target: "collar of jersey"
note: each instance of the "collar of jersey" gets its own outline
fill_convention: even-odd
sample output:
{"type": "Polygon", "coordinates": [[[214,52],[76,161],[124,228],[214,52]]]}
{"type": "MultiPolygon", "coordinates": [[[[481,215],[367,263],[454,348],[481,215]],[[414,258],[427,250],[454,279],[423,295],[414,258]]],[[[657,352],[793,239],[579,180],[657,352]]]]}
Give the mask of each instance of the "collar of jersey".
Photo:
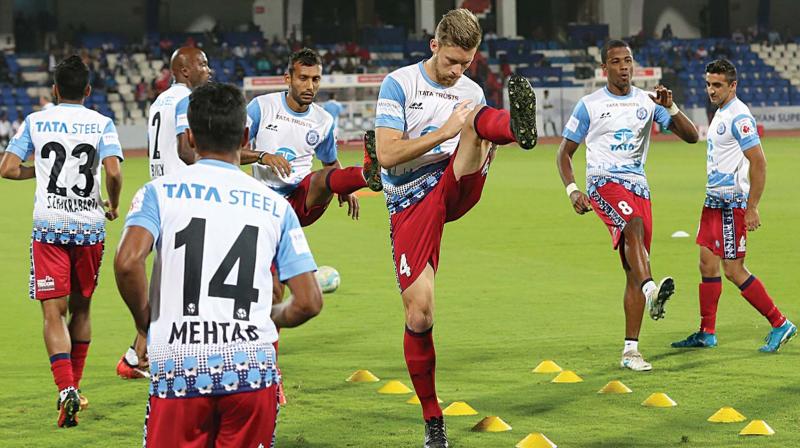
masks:
{"type": "Polygon", "coordinates": [[[229,169],[235,170],[239,170],[239,167],[230,163],[215,159],[202,159],[195,162],[198,164],[213,166],[229,169]]]}
{"type": "Polygon", "coordinates": [[[308,109],[304,112],[300,113],[293,111],[288,105],[286,98],[288,94],[288,92],[284,92],[281,96],[281,101],[284,107],[285,111],[292,115],[296,117],[304,117],[308,115],[310,113],[311,109],[311,105],[309,105],[308,109]]]}
{"type": "Polygon", "coordinates": [[[65,103],[61,103],[56,106],[67,107],[80,108],[84,108],[85,106],[81,104],[65,103]]]}
{"type": "Polygon", "coordinates": [[[721,111],[725,110],[726,109],[738,100],[738,97],[734,96],[735,97],[724,106],[719,109],[721,111]]]}
{"type": "Polygon", "coordinates": [[[420,61],[418,64],[419,71],[420,71],[424,79],[433,87],[439,89],[446,89],[446,87],[441,85],[438,83],[432,80],[427,74],[424,68],[423,63],[425,61],[420,61]]]}
{"type": "Polygon", "coordinates": [[[606,85],[603,89],[608,96],[615,99],[627,99],[632,97],[633,93],[633,86],[631,86],[631,89],[628,95],[623,96],[619,96],[614,94],[610,92],[607,86],[606,85]]]}

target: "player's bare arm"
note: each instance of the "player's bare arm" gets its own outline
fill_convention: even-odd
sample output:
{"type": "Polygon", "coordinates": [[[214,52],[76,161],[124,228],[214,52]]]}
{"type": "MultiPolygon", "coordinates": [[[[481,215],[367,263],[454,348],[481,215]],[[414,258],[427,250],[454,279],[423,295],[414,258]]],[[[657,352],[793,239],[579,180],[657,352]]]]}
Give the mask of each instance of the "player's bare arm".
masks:
{"type": "Polygon", "coordinates": [[[693,122],[680,110],[673,114],[673,105],[677,111],[677,105],[674,105],[672,91],[661,85],[655,87],[654,95],[649,96],[655,103],[664,107],[670,112],[671,118],[671,122],[669,128],[672,132],[683,140],[688,143],[696,143],[699,139],[698,132],[693,122]]]}
{"type": "Polygon", "coordinates": [[[579,146],[579,144],[571,140],[564,138],[558,149],[557,156],[557,166],[563,183],[568,193],[569,198],[576,213],[583,214],[592,210],[590,201],[586,194],[579,190],[575,184],[574,171],[572,163],[572,159],[579,146]]]}
{"type": "Polygon", "coordinates": [[[6,152],[3,157],[2,161],[0,164],[0,176],[6,179],[17,180],[24,180],[32,178],[35,178],[35,168],[32,166],[27,166],[23,165],[23,161],[17,155],[10,152],[6,152]]]}
{"type": "Polygon", "coordinates": [[[766,177],[766,159],[760,144],[757,145],[744,151],[744,155],[750,163],[749,171],[750,187],[749,196],[747,200],[747,208],[745,214],[745,222],[748,231],[755,231],[761,226],[758,206],[765,187],[766,177]]]}
{"type": "Polygon", "coordinates": [[[121,296],[132,313],[138,334],[141,338],[146,338],[150,320],[150,306],[148,296],[148,285],[145,261],[153,246],[154,240],[152,234],[144,228],[139,226],[130,226],[124,230],[114,260],[114,268],[117,285],[121,296]]]}
{"type": "Polygon", "coordinates": [[[312,272],[307,272],[291,278],[286,281],[292,294],[288,299],[278,304],[272,306],[271,314],[271,318],[277,327],[282,328],[295,327],[300,325],[319,314],[323,304],[321,291],[317,282],[312,272]]]}
{"type": "Polygon", "coordinates": [[[470,106],[472,100],[465,100],[458,104],[444,125],[440,128],[416,139],[403,139],[403,131],[382,127],[376,128],[376,149],[379,162],[381,166],[388,169],[400,164],[416,159],[440,144],[459,134],[468,116],[472,110],[470,106]]]}
{"type": "Polygon", "coordinates": [[[108,196],[105,204],[107,209],[105,213],[106,218],[111,221],[115,220],[119,215],[118,211],[121,189],[122,191],[122,176],[119,159],[116,157],[106,157],[103,161],[103,167],[105,174],[106,191],[108,196]]]}
{"type": "MultiPolygon", "coordinates": [[[[358,198],[355,194],[351,194],[345,195],[339,194],[337,197],[339,203],[339,207],[342,207],[344,203],[348,203],[348,207],[347,214],[354,220],[358,220],[360,210],[360,206],[358,198]]],[[[323,163],[323,166],[330,167],[341,170],[342,166],[338,159],[331,163],[323,163]]]]}
{"type": "Polygon", "coordinates": [[[195,163],[197,159],[197,156],[193,147],[189,143],[188,139],[185,133],[183,133],[177,136],[177,149],[179,158],[186,164],[190,165],[195,163]]]}

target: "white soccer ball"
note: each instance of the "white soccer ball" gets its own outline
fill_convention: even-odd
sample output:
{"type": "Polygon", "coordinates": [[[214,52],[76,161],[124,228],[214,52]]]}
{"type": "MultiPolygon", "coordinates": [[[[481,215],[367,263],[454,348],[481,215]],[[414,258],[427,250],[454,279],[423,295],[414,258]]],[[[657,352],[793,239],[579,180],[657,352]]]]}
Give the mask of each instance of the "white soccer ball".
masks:
{"type": "Polygon", "coordinates": [[[340,285],[340,276],[337,270],[329,266],[319,266],[315,274],[318,283],[323,293],[331,293],[337,290],[340,285]]]}

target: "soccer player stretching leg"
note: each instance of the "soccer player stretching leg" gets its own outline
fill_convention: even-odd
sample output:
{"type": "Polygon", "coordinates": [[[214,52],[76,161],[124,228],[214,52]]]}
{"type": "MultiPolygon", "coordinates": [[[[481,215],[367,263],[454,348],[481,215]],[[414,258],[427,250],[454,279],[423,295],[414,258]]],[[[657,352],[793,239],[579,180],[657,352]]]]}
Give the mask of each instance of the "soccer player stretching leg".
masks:
{"type": "Polygon", "coordinates": [[[601,50],[602,68],[607,71],[607,86],[583,97],[576,106],[563,132],[563,139],[557,154],[557,165],[568,196],[576,213],[583,214],[593,209],[608,228],[612,237],[614,249],[618,249],[626,279],[624,298],[625,324],[625,339],[620,366],[636,371],[652,370],[651,364],[645,361],[638,349],[638,342],[645,306],[649,309],[650,317],[655,320],[663,318],[665,304],[674,291],[674,280],[668,276],[657,285],[652,278],[649,261],[652,226],[650,192],[644,170],[649,144],[652,125],[654,121],[668,128],[686,142],[695,143],[699,137],[693,123],[673,103],[671,91],[662,86],[656,87],[654,96],[631,85],[634,64],[631,49],[624,41],[610,39],[601,50]],[[579,190],[575,183],[572,158],[584,138],[586,142],[586,189],[588,196],[579,190]]]}
{"type": "Polygon", "coordinates": [[[706,85],[710,101],[718,107],[709,129],[707,143],[707,179],[706,196],[696,242],[700,247],[700,268],[702,280],[699,286],[699,294],[701,321],[699,331],[671,345],[676,348],[695,347],[715,347],[717,343],[715,326],[717,306],[722,290],[720,267],[721,261],[726,278],[739,288],[743,297],[768,320],[772,328],[760,352],[776,352],[797,333],[797,327],[784,316],[776,306],[760,280],[750,273],[744,264],[748,231],[756,231],[761,224],[758,207],[766,183],[766,161],[757,131],[755,121],[747,106],[736,97],[737,75],[735,66],[727,60],[716,60],[706,66],[706,85]]]}
{"type": "Polygon", "coordinates": [[[435,391],[435,373],[436,357],[433,340],[434,283],[444,225],[463,216],[479,201],[494,152],[493,144],[516,143],[529,150],[536,144],[535,98],[531,84],[522,77],[512,75],[508,84],[511,112],[487,107],[482,89],[463,74],[472,61],[481,41],[481,29],[475,16],[465,8],[447,12],[438,24],[430,46],[433,56],[425,61],[398,69],[385,78],[380,89],[376,110],[377,157],[382,167],[382,180],[390,217],[390,233],[395,271],[405,310],[404,355],[414,388],[421,402],[425,428],[425,447],[444,448],[449,446],[445,425],[435,391]]]}

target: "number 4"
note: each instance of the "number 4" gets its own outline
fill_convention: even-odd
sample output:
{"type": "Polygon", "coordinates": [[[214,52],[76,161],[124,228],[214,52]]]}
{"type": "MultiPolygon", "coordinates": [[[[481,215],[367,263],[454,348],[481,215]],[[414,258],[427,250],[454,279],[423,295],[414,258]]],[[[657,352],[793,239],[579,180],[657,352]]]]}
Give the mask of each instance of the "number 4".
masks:
{"type": "Polygon", "coordinates": [[[403,253],[400,258],[400,264],[399,273],[408,277],[412,276],[411,275],[411,270],[408,264],[407,263],[406,255],[407,254],[403,253]]]}

